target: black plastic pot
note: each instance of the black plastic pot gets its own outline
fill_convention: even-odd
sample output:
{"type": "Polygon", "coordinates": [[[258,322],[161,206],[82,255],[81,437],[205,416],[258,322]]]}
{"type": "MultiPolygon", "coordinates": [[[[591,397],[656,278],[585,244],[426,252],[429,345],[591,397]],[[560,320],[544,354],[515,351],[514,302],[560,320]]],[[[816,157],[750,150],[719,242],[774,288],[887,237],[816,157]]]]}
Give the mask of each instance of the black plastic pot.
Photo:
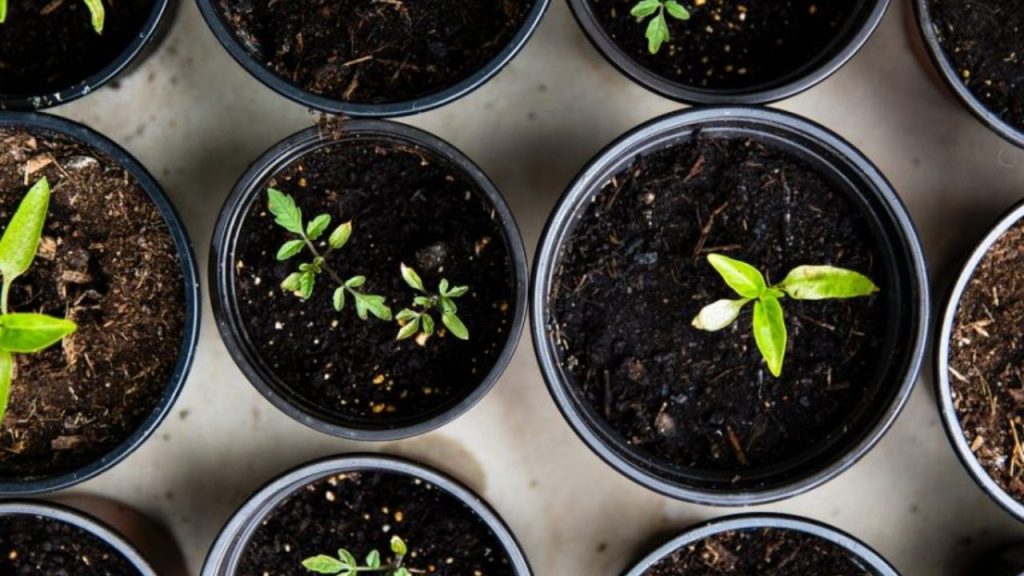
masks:
{"type": "Polygon", "coordinates": [[[361,454],[322,459],[296,468],[280,476],[255,493],[232,517],[219,534],[208,555],[200,576],[235,576],[238,564],[250,537],[266,516],[289,495],[321,478],[347,472],[380,471],[406,475],[424,480],[456,498],[468,507],[491,529],[502,545],[517,576],[530,576],[532,572],[527,560],[514,536],[496,512],[480,497],[457,481],[437,471],[409,461],[393,457],[361,454]]]}
{"type": "Polygon", "coordinates": [[[346,102],[310,92],[291,83],[275,74],[255,58],[238,42],[215,4],[217,0],[196,0],[204,19],[220,43],[243,68],[263,84],[286,98],[310,108],[330,113],[342,114],[353,117],[396,117],[421,113],[448,104],[472,92],[483,85],[504,68],[523,48],[539,24],[551,0],[536,0],[522,26],[502,50],[484,66],[462,81],[429,95],[410,100],[375,104],[346,102]]]}
{"type": "Polygon", "coordinates": [[[930,8],[930,0],[912,0],[919,30],[932,63],[945,84],[974,116],[986,126],[1016,146],[1024,147],[1024,131],[1008,123],[986,107],[963,83],[959,73],[946,54],[939,42],[930,8]]]}
{"type": "Polygon", "coordinates": [[[313,127],[290,136],[267,151],[243,175],[224,204],[214,232],[209,263],[213,309],[221,336],[234,360],[252,384],[276,407],[296,420],[319,431],[348,439],[367,441],[395,440],[426,433],[455,419],[476,404],[495,384],[515,352],[525,319],[528,270],[523,242],[514,218],[498,189],[467,156],[440,138],[419,129],[390,121],[366,119],[345,121],[341,140],[370,138],[422,147],[461,170],[477,185],[492,205],[496,220],[501,226],[514,272],[514,297],[509,336],[494,366],[473,391],[439,413],[427,415],[395,426],[372,428],[339,419],[295,396],[265,364],[254,348],[246,331],[236,299],[234,268],[236,243],[247,209],[260,195],[267,179],[300,157],[323,147],[337,143],[339,138],[313,127]]]}
{"type": "Polygon", "coordinates": [[[929,294],[925,263],[916,231],[901,201],[880,172],[862,154],[834,133],[805,119],[784,112],[761,108],[722,107],[694,109],[657,118],[628,132],[599,153],[570,184],[547,223],[534,262],[535,270],[531,287],[531,326],[536,355],[553,398],[573,429],[595,453],[620,472],[640,484],[674,498],[710,505],[749,505],[789,498],[822,484],[845,471],[872,448],[893,423],[911,393],[924,354],[929,312],[929,294]],[[746,471],[742,480],[727,473],[710,473],[671,467],[630,446],[582,396],[568,378],[551,337],[549,296],[563,247],[593,197],[611,177],[625,169],[635,158],[693,138],[697,132],[707,135],[726,135],[763,141],[794,154],[834,181],[861,212],[878,240],[879,250],[885,250],[883,271],[888,278],[885,305],[891,320],[883,349],[889,357],[879,360],[879,377],[864,384],[872,389],[871,401],[854,417],[812,453],[771,467],[746,471]]]}
{"type": "Polygon", "coordinates": [[[937,323],[933,355],[936,393],[942,419],[948,438],[961,462],[984,492],[1019,520],[1024,521],[1024,505],[1005,492],[990,476],[974,455],[963,433],[954,404],[949,374],[950,338],[961,298],[977,267],[993,244],[1007,231],[1024,218],[1024,202],[1020,202],[1002,216],[966,258],[955,280],[948,289],[942,314],[937,323]]]}
{"type": "Polygon", "coordinates": [[[851,25],[845,27],[833,43],[813,60],[786,75],[767,82],[738,88],[724,89],[711,89],[686,85],[666,78],[645,68],[621,48],[608,34],[594,15],[591,0],[567,0],[577,21],[594,47],[617,69],[636,83],[666,98],[689,104],[765,104],[793,96],[816,85],[837,71],[860,50],[873,33],[889,6],[889,0],[857,0],[858,12],[851,25]]]}
{"type": "Polygon", "coordinates": [[[88,127],[73,121],[43,113],[29,112],[0,112],[0,127],[20,129],[36,133],[49,133],[79,141],[108,156],[131,174],[158,209],[174,242],[182,274],[185,293],[184,334],[177,363],[158,403],[152,412],[132,434],[100,459],[73,471],[53,476],[26,478],[14,481],[0,480],[0,496],[28,495],[60,490],[88,480],[115,466],[145,442],[165,418],[180,394],[192,364],[198,339],[201,303],[198,275],[191,242],[179,217],[158,183],[144,167],[132,155],[108,138],[88,127]]]}
{"type": "Polygon", "coordinates": [[[744,514],[715,519],[690,529],[656,549],[627,571],[622,576],[640,576],[678,549],[697,543],[711,536],[725,532],[753,530],[768,528],[800,532],[822,539],[838,546],[860,561],[878,576],[899,576],[898,572],[881,556],[865,544],[846,533],[826,524],[800,517],[780,514],[744,514]]]}
{"type": "Polygon", "coordinates": [[[41,94],[0,94],[0,110],[32,110],[43,109],[67,103],[94,92],[134,65],[138,59],[146,55],[168,31],[177,6],[177,0],[156,0],[151,13],[135,39],[112,61],[97,72],[68,86],[54,86],[52,90],[41,94]]]}

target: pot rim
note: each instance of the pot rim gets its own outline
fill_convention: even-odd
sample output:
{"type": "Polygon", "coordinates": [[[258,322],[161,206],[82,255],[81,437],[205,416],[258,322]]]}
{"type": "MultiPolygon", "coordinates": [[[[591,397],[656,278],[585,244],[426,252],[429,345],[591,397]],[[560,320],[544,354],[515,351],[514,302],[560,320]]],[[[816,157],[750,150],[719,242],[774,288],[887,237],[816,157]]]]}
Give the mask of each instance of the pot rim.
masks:
{"type": "Polygon", "coordinates": [[[182,221],[160,185],[140,162],[123,148],[102,134],[83,124],[47,113],[0,111],[0,127],[52,132],[87,145],[108,157],[132,176],[158,210],[173,240],[181,272],[184,295],[184,325],[181,345],[176,364],[159,400],[145,420],[126,438],[105,454],[89,463],[68,472],[18,481],[0,480],[0,496],[23,496],[61,490],[88,480],[112,468],[140,447],[163,421],[180,395],[193,363],[198,342],[201,311],[200,285],[192,244],[182,221]]]}
{"type": "Polygon", "coordinates": [[[539,25],[551,0],[535,0],[526,18],[515,34],[497,54],[480,68],[462,80],[428,95],[402,101],[383,103],[352,103],[310,92],[279,77],[262,64],[240,45],[224,21],[220,11],[214,5],[214,0],[196,0],[205,21],[219,42],[238,64],[265,86],[289,100],[320,111],[360,118],[391,118],[416,114],[446,105],[471,93],[485,84],[507,66],[523,48],[539,25]]]}
{"type": "Polygon", "coordinates": [[[262,519],[275,510],[278,504],[301,487],[326,476],[342,472],[365,471],[378,471],[402,474],[423,479],[446,492],[464,504],[488,526],[507,553],[517,576],[531,576],[532,572],[527,559],[516,538],[500,516],[483,498],[454,478],[427,466],[400,457],[364,453],[324,457],[295,467],[275,478],[254,493],[232,516],[219,533],[201,569],[200,576],[234,576],[240,558],[250,537],[262,519]]]}
{"type": "Polygon", "coordinates": [[[668,79],[647,69],[629,55],[613,40],[596,20],[589,0],[567,0],[575,19],[594,48],[621,73],[634,82],[659,95],[678,102],[694,105],[720,105],[735,104],[744,105],[767,104],[794,96],[815,86],[835,73],[857,54],[873,33],[886,13],[891,0],[864,0],[874,5],[858,28],[850,30],[850,38],[839,46],[833,56],[818,63],[811,62],[775,82],[747,88],[731,89],[700,89],[668,79]]]}
{"type": "Polygon", "coordinates": [[[221,337],[231,356],[252,385],[277,408],[300,423],[326,434],[357,441],[384,441],[401,439],[423,434],[448,424],[469,410],[491,390],[503,374],[518,346],[526,319],[528,267],[523,240],[514,216],[498,189],[482,170],[465,154],[439,137],[420,129],[387,120],[371,119],[345,120],[342,137],[374,137],[404,142],[423,148],[459,170],[481,190],[482,197],[490,203],[505,241],[512,269],[513,311],[508,335],[501,353],[488,373],[480,379],[479,384],[459,401],[426,419],[391,428],[360,427],[323,418],[298,406],[278,390],[280,386],[273,371],[261,365],[258,354],[250,346],[235,299],[233,267],[234,242],[240,232],[246,211],[261,191],[258,187],[270,176],[300,157],[337,141],[314,126],[300,131],[280,141],[259,157],[239,179],[220,211],[210,249],[209,268],[212,308],[221,337]]]}
{"type": "MultiPolygon", "coordinates": [[[[749,106],[695,108],[667,114],[649,121],[629,131],[598,152],[569,184],[545,225],[535,256],[530,298],[531,332],[535,352],[543,377],[556,404],[571,427],[590,449],[614,469],[643,486],[669,497],[700,504],[722,506],[742,506],[774,502],[806,492],[836,477],[861,459],[887,432],[909,399],[923,360],[929,325],[929,287],[925,261],[916,230],[902,202],[880,171],[861,153],[838,135],[814,122],[784,111],[749,106]],[[557,356],[551,348],[547,332],[549,286],[555,270],[563,240],[571,229],[574,212],[596,190],[607,167],[624,158],[659,148],[668,137],[684,128],[717,121],[748,122],[769,129],[787,131],[792,142],[794,136],[801,136],[830,151],[857,169],[862,181],[870,184],[871,194],[884,205],[886,221],[893,227],[907,259],[900,268],[907,268],[908,288],[915,295],[906,329],[913,337],[901,359],[904,369],[897,374],[899,386],[892,399],[851,448],[811,474],[792,477],[772,487],[726,491],[696,487],[677,482],[640,467],[620,454],[643,455],[640,451],[624,448],[606,440],[602,431],[583,415],[563,378],[557,356]]],[[[856,196],[868,197],[858,189],[856,196]]]]}

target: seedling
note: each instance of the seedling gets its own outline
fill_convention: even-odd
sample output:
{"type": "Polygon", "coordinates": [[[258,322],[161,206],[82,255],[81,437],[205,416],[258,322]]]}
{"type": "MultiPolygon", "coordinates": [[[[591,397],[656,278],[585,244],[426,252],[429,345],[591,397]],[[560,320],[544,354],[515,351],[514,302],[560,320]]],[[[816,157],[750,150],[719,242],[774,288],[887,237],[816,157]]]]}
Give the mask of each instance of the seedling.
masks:
{"type": "Polygon", "coordinates": [[[322,237],[332,223],[329,214],[320,214],[307,223],[303,221],[302,213],[292,197],[273,188],[268,188],[268,208],[278,225],[297,237],[287,241],[278,249],[277,256],[278,261],[289,260],[306,250],[313,256],[312,260],[300,264],[297,271],[286,277],[281,283],[281,288],[306,301],[312,295],[317,276],[324,273],[337,285],[333,294],[333,306],[338,312],[344,309],[348,294],[353,298],[357,315],[361,320],[366,320],[369,313],[382,320],[388,321],[392,319],[392,311],[385,303],[385,297],[360,291],[366,282],[365,276],[357,275],[344,280],[327,262],[327,258],[347,244],[354,228],[350,221],[336,227],[327,238],[327,249],[322,253],[315,242],[322,237]]]}
{"type": "Polygon", "coordinates": [[[645,35],[648,41],[648,49],[651,54],[657,54],[663,43],[671,39],[666,14],[677,20],[685,21],[690,19],[690,12],[675,0],[640,0],[632,9],[630,13],[640,23],[653,15],[654,17],[649,20],[645,35]]]}
{"type": "Polygon", "coordinates": [[[30,354],[44,350],[76,331],[77,325],[69,320],[36,313],[8,313],[8,298],[12,282],[29,269],[36,255],[48,209],[50,190],[47,178],[42,178],[34,184],[23,198],[0,239],[0,274],[2,278],[2,290],[0,294],[0,421],[2,421],[7,408],[15,366],[13,354],[30,354]]]}
{"type": "Polygon", "coordinates": [[[423,573],[423,571],[408,568],[403,565],[404,559],[408,552],[406,543],[399,536],[393,536],[389,545],[394,555],[388,564],[382,564],[381,554],[376,550],[371,551],[366,557],[364,564],[360,565],[358,561],[352,553],[345,549],[339,549],[337,557],[326,555],[320,555],[304,559],[301,565],[309,571],[319,574],[337,576],[356,576],[361,572],[372,572],[381,573],[387,576],[407,576],[423,573]]]}
{"type": "Polygon", "coordinates": [[[451,287],[447,279],[441,279],[436,295],[427,291],[422,280],[416,271],[402,263],[401,274],[405,282],[420,294],[413,298],[413,308],[405,308],[396,314],[396,319],[401,327],[396,338],[401,340],[416,336],[419,344],[424,345],[429,337],[435,333],[435,322],[430,312],[434,310],[440,313],[442,322],[451,334],[462,340],[469,340],[468,330],[457,314],[457,307],[453,299],[463,296],[470,289],[466,286],[451,287]]]}
{"type": "MultiPolygon", "coordinates": [[[[102,34],[105,20],[105,10],[101,0],[83,0],[89,11],[92,26],[97,34],[102,34]]],[[[7,6],[8,0],[0,0],[0,24],[5,23],[7,15],[7,6]]]]}
{"type": "Polygon", "coordinates": [[[731,325],[737,318],[745,305],[754,300],[753,331],[756,343],[772,375],[778,378],[781,374],[787,343],[787,332],[780,300],[787,296],[797,300],[815,300],[842,299],[867,296],[878,292],[879,288],[867,277],[855,271],[829,266],[799,266],[790,271],[780,283],[769,286],[761,272],[749,264],[717,254],[710,254],[707,259],[731,289],[742,298],[719,300],[703,308],[693,321],[693,326],[704,331],[717,331],[731,325]]]}

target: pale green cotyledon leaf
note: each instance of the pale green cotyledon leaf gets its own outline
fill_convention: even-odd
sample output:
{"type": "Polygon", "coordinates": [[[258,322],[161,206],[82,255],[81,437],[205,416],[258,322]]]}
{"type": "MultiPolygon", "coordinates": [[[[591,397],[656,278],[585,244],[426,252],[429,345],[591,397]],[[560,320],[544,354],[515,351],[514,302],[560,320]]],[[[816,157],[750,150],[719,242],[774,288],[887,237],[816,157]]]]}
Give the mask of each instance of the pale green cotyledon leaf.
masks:
{"type": "Polygon", "coordinates": [[[786,278],[777,286],[792,298],[800,300],[814,300],[861,297],[870,295],[880,290],[867,276],[851,270],[829,266],[800,266],[790,271],[786,278]]]}
{"type": "Polygon", "coordinates": [[[755,302],[753,321],[753,330],[756,343],[772,375],[778,378],[781,374],[787,343],[787,332],[782,308],[777,298],[766,298],[755,302]]]}
{"type": "Polygon", "coordinates": [[[707,260],[721,276],[728,286],[741,296],[745,298],[757,298],[762,295],[767,288],[763,275],[754,267],[744,262],[718,254],[709,254],[707,260]]]}
{"type": "Polygon", "coordinates": [[[69,320],[36,313],[12,313],[0,315],[0,351],[19,353],[31,353],[40,351],[58,342],[65,337],[76,331],[77,327],[75,323],[69,320]]]}

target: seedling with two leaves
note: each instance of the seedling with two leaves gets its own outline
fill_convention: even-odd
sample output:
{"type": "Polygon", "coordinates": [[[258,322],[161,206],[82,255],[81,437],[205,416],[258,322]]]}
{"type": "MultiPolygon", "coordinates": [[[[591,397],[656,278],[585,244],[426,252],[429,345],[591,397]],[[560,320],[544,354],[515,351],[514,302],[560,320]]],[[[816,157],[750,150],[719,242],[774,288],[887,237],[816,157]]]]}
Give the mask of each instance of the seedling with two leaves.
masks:
{"type": "Polygon", "coordinates": [[[434,334],[436,325],[430,311],[435,311],[440,314],[442,322],[451,334],[462,340],[468,340],[469,336],[468,330],[457,314],[457,306],[454,300],[468,292],[468,286],[450,286],[448,279],[442,279],[439,283],[437,294],[429,292],[417,272],[403,263],[401,267],[401,273],[405,283],[421,294],[414,297],[413,307],[402,309],[395,317],[401,327],[396,338],[400,340],[417,336],[417,342],[423,345],[429,337],[434,334]]]}
{"type": "Polygon", "coordinates": [[[719,300],[704,307],[693,321],[693,326],[704,331],[716,331],[731,326],[747,303],[754,302],[753,331],[756,343],[772,375],[777,377],[781,375],[788,337],[781,300],[787,297],[797,300],[815,300],[842,299],[868,296],[880,290],[868,277],[854,271],[830,266],[799,266],[790,271],[781,282],[769,286],[763,274],[750,264],[718,254],[710,254],[707,259],[725,282],[741,298],[719,300]]]}
{"type": "MultiPolygon", "coordinates": [[[[83,0],[90,13],[91,25],[97,34],[102,34],[105,20],[105,10],[101,0],[83,0]]],[[[0,24],[5,23],[7,16],[8,0],[0,0],[0,24]]]]}
{"type": "Polygon", "coordinates": [[[381,573],[387,576],[407,576],[422,573],[422,571],[410,569],[403,565],[405,557],[408,553],[407,545],[399,536],[393,536],[390,543],[391,550],[394,555],[390,562],[383,564],[380,553],[376,550],[371,551],[367,556],[363,564],[360,564],[354,555],[346,549],[339,549],[337,557],[326,555],[319,555],[303,560],[302,565],[306,570],[319,574],[334,576],[356,576],[361,572],[370,572],[381,573]]]}
{"type": "Polygon", "coordinates": [[[639,23],[652,16],[647,25],[645,36],[648,41],[648,49],[651,54],[657,54],[660,50],[662,44],[670,40],[671,36],[666,15],[680,21],[689,20],[691,16],[689,11],[675,0],[640,0],[632,9],[630,14],[636,18],[639,23]]]}
{"type": "Polygon", "coordinates": [[[38,313],[12,313],[8,311],[8,299],[11,286],[15,279],[27,272],[33,262],[37,252],[49,205],[50,189],[47,179],[43,177],[33,185],[22,200],[0,239],[0,274],[2,278],[2,290],[0,294],[0,421],[2,421],[8,405],[15,365],[13,354],[30,354],[44,350],[76,331],[77,325],[68,319],[54,317],[38,313]]]}

